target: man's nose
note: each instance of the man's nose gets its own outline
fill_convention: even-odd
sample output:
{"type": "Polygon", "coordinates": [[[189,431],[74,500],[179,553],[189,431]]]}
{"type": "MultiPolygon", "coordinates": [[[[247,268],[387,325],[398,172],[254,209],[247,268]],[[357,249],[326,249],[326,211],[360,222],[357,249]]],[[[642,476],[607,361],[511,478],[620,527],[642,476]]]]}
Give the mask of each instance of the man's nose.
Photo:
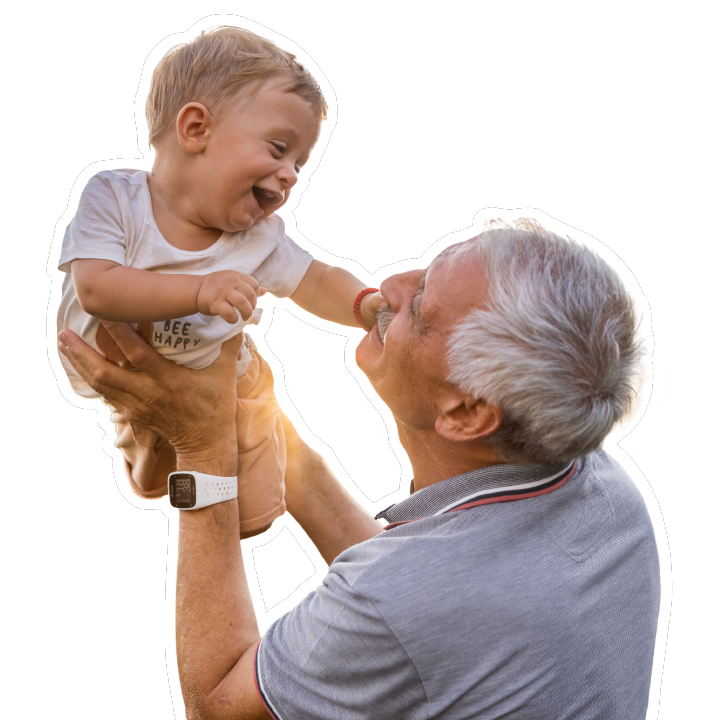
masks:
{"type": "Polygon", "coordinates": [[[388,301],[394,313],[399,312],[404,300],[416,292],[423,273],[421,269],[409,271],[391,276],[382,282],[380,286],[381,295],[388,301]]]}

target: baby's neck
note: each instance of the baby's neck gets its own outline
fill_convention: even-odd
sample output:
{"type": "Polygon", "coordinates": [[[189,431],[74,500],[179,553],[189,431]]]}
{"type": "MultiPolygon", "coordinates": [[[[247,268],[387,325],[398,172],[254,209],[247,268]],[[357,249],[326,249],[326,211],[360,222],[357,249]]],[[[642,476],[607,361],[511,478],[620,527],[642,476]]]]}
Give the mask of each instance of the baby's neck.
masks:
{"type": "Polygon", "coordinates": [[[219,229],[203,227],[200,218],[194,218],[194,210],[183,185],[175,178],[182,177],[182,173],[176,173],[169,162],[157,155],[152,172],[147,175],[153,214],[157,226],[166,241],[172,246],[185,251],[201,251],[210,247],[218,240],[222,233],[219,229]]]}

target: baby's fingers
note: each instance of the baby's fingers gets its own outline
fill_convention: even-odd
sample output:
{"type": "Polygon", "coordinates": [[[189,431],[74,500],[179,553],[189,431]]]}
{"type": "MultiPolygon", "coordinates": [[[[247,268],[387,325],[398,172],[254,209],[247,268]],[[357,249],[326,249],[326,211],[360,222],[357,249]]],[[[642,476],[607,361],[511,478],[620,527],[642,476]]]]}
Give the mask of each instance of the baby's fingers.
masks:
{"type": "Polygon", "coordinates": [[[230,302],[224,301],[220,301],[217,308],[217,314],[221,317],[227,322],[231,324],[235,324],[238,320],[238,315],[230,302]]]}
{"type": "Polygon", "coordinates": [[[378,292],[371,295],[368,300],[368,305],[375,313],[383,307],[389,304],[387,300],[378,292]]]}
{"type": "Polygon", "coordinates": [[[251,318],[255,304],[256,303],[250,301],[244,294],[236,290],[235,290],[227,294],[227,299],[235,309],[236,308],[241,315],[243,319],[247,321],[251,318]]]}

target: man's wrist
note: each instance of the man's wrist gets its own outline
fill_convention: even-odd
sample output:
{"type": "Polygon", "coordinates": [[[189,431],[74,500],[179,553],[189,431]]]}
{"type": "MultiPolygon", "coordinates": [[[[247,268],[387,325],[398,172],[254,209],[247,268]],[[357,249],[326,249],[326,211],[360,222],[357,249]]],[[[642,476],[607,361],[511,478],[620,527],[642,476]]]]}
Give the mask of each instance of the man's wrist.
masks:
{"type": "Polygon", "coordinates": [[[177,471],[194,471],[221,477],[231,477],[237,475],[238,456],[237,451],[237,442],[234,438],[221,443],[215,443],[210,447],[200,450],[178,451],[177,456],[177,471]]]}

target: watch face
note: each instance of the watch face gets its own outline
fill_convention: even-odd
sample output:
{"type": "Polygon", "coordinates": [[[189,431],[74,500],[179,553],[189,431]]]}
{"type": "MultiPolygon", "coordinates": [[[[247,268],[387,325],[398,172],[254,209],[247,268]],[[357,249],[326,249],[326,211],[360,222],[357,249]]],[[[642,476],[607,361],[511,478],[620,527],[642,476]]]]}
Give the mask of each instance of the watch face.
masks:
{"type": "Polygon", "coordinates": [[[170,502],[173,507],[184,509],[189,509],[194,507],[196,503],[196,494],[195,479],[193,475],[185,473],[175,473],[170,476],[169,483],[169,492],[170,502]]]}

